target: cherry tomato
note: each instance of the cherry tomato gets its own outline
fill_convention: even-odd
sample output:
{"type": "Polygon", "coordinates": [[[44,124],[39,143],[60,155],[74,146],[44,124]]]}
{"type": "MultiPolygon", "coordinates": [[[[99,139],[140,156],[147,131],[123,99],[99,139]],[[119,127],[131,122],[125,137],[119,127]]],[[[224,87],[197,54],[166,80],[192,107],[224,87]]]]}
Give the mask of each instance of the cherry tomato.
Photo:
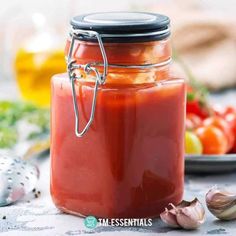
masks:
{"type": "Polygon", "coordinates": [[[229,114],[236,114],[236,108],[235,108],[231,106],[224,107],[224,106],[217,104],[218,105],[214,105],[213,108],[214,114],[218,116],[223,117],[227,116],[229,114]]]}
{"type": "Polygon", "coordinates": [[[225,115],[225,120],[227,121],[231,128],[232,132],[234,136],[234,142],[230,151],[230,152],[235,153],[236,153],[236,113],[230,113],[225,115]]]}
{"type": "Polygon", "coordinates": [[[236,134],[236,132],[234,132],[234,130],[236,131],[235,129],[236,129],[236,112],[235,114],[233,113],[228,113],[230,114],[226,114],[224,117],[224,118],[229,125],[235,136],[236,134]]]}
{"type": "Polygon", "coordinates": [[[206,108],[202,107],[201,106],[198,100],[195,100],[191,101],[187,101],[187,104],[186,109],[187,113],[191,113],[195,114],[200,117],[203,118],[205,118],[209,116],[209,113],[206,108]]]}
{"type": "Polygon", "coordinates": [[[232,149],[231,148],[230,152],[235,153],[236,153],[236,108],[235,108],[231,106],[227,106],[226,108],[225,106],[223,113],[221,114],[228,123],[230,126],[233,133],[235,139],[234,142],[232,149]]]}
{"type": "Polygon", "coordinates": [[[224,154],[226,153],[228,148],[228,144],[227,139],[224,133],[218,128],[214,126],[210,125],[211,126],[205,126],[197,128],[195,131],[201,142],[203,146],[203,153],[206,154],[224,154]]]}
{"type": "Polygon", "coordinates": [[[235,139],[232,128],[231,127],[229,123],[224,119],[218,116],[212,116],[214,117],[210,117],[204,120],[203,123],[204,126],[213,126],[218,128],[223,132],[227,139],[228,146],[227,151],[231,150],[231,149],[233,146],[235,139]]]}
{"type": "Polygon", "coordinates": [[[225,108],[224,115],[231,114],[236,114],[236,108],[235,108],[231,106],[228,106],[225,108]]]}
{"type": "Polygon", "coordinates": [[[194,130],[194,125],[191,119],[189,119],[186,117],[185,123],[185,127],[187,131],[190,131],[194,130]]]}
{"type": "Polygon", "coordinates": [[[202,122],[202,119],[198,116],[195,114],[191,113],[187,113],[186,118],[186,129],[187,127],[188,122],[190,125],[191,123],[192,128],[191,126],[191,130],[192,130],[200,126],[201,126],[202,122]]]}
{"type": "Polygon", "coordinates": [[[192,132],[190,132],[186,131],[185,134],[185,153],[188,154],[202,154],[203,149],[202,144],[200,140],[197,136],[197,135],[192,132]]]}

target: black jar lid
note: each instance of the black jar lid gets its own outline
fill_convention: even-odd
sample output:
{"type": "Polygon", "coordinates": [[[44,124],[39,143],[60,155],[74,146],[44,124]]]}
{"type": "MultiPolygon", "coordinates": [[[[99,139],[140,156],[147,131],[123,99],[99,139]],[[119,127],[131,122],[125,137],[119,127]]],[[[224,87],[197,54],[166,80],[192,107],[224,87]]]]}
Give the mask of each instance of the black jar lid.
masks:
{"type": "MultiPolygon", "coordinates": [[[[90,30],[95,31],[101,35],[104,42],[140,42],[161,40],[167,38],[170,34],[170,30],[169,26],[170,22],[169,18],[167,16],[153,13],[139,12],[103,12],[101,13],[95,13],[76,16],[72,18],[71,23],[73,30],[90,30]]],[[[89,35],[79,35],[79,40],[90,41],[96,41],[96,39],[89,35]]]]}

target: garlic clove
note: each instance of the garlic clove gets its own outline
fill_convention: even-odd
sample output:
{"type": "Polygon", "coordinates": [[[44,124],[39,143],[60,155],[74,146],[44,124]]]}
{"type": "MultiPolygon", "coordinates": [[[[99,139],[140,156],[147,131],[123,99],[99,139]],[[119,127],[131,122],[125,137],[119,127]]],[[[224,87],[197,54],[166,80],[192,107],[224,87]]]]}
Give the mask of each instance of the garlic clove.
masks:
{"type": "Polygon", "coordinates": [[[160,214],[160,217],[164,223],[165,223],[170,227],[174,228],[178,228],[181,226],[179,226],[177,221],[176,218],[176,213],[174,209],[169,210],[166,208],[165,207],[165,211],[160,214]]]}
{"type": "Polygon", "coordinates": [[[191,202],[190,202],[185,206],[181,208],[179,206],[178,209],[176,217],[178,223],[182,228],[187,229],[197,229],[200,225],[204,223],[205,219],[205,211],[203,205],[199,202],[197,198],[196,198],[191,202]]]}
{"type": "Polygon", "coordinates": [[[165,210],[160,216],[163,221],[168,225],[175,228],[180,227],[186,229],[195,229],[199,227],[200,225],[204,223],[205,219],[205,212],[204,208],[200,202],[195,198],[194,200],[190,202],[187,201],[183,201],[175,207],[173,204],[168,204],[173,208],[169,210],[166,208],[165,210]]]}
{"type": "Polygon", "coordinates": [[[232,220],[236,219],[236,202],[235,204],[219,214],[218,217],[219,219],[226,220],[232,220]]]}
{"type": "Polygon", "coordinates": [[[225,189],[220,189],[216,187],[211,188],[206,195],[206,203],[209,210],[213,215],[220,219],[225,220],[231,220],[236,219],[236,194],[223,190],[225,189]]]}

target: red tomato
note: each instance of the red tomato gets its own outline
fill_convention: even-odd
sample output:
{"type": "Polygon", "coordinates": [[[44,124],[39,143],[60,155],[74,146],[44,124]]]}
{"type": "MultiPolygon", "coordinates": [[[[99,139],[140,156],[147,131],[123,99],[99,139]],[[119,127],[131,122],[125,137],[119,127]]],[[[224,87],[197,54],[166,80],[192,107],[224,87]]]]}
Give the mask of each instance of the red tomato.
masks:
{"type": "Polygon", "coordinates": [[[202,119],[198,116],[197,115],[192,113],[189,113],[186,115],[188,119],[190,119],[193,123],[195,127],[195,128],[200,126],[202,123],[202,119]]]}
{"type": "Polygon", "coordinates": [[[235,108],[231,106],[228,106],[225,108],[224,115],[231,114],[236,114],[236,108],[235,108]]]}
{"type": "Polygon", "coordinates": [[[228,107],[225,107],[223,111],[222,111],[220,115],[227,121],[230,126],[234,136],[234,143],[232,149],[231,148],[230,152],[235,153],[236,153],[236,108],[235,108],[231,106],[226,106],[228,107]]]}
{"type": "Polygon", "coordinates": [[[187,113],[186,118],[186,129],[188,130],[192,130],[198,127],[202,124],[202,119],[198,116],[195,114],[191,113],[187,113]]]}
{"type": "Polygon", "coordinates": [[[212,126],[205,126],[197,128],[195,132],[196,132],[197,135],[202,143],[203,147],[203,153],[206,154],[224,154],[227,152],[228,144],[227,139],[224,133],[220,129],[216,127],[211,125],[212,126]]]}
{"type": "Polygon", "coordinates": [[[187,113],[191,113],[195,114],[200,117],[203,118],[205,118],[209,116],[209,113],[206,108],[200,106],[200,105],[199,101],[195,100],[191,101],[187,101],[187,104],[186,109],[187,113]]]}
{"type": "Polygon", "coordinates": [[[194,129],[194,125],[192,121],[193,120],[191,120],[186,117],[185,124],[186,131],[187,130],[192,131],[194,129]]]}
{"type": "Polygon", "coordinates": [[[228,146],[227,151],[231,150],[231,149],[233,146],[235,139],[233,132],[233,131],[230,125],[225,119],[218,116],[212,116],[214,117],[210,117],[204,120],[203,123],[204,126],[213,126],[218,128],[224,133],[226,137],[228,142],[228,146]]]}
{"type": "Polygon", "coordinates": [[[215,115],[223,117],[227,116],[229,114],[236,114],[236,108],[235,108],[231,106],[224,107],[221,105],[218,104],[213,106],[213,110],[215,114],[215,115]]]}
{"type": "Polygon", "coordinates": [[[235,153],[236,153],[236,113],[229,113],[225,115],[225,119],[228,123],[230,126],[234,136],[234,142],[231,150],[230,151],[230,152],[235,153]]]}
{"type": "MultiPolygon", "coordinates": [[[[224,118],[229,125],[230,125],[231,129],[231,130],[235,131],[233,130],[236,129],[236,114],[232,113],[228,113],[230,114],[226,114],[224,117],[224,118]]],[[[233,133],[236,135],[236,132],[233,133]]]]}

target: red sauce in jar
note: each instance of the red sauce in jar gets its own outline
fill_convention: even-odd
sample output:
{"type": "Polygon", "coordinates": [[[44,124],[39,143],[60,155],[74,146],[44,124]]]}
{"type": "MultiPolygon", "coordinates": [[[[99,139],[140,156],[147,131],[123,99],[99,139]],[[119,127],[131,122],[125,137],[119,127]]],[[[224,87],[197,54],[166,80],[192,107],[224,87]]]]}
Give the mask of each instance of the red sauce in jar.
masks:
{"type": "MultiPolygon", "coordinates": [[[[55,75],[52,80],[51,129],[51,193],[53,200],[57,207],[66,212],[79,215],[90,215],[109,218],[122,217],[120,218],[131,217],[138,218],[158,216],[170,202],[175,204],[182,200],[184,177],[184,131],[185,97],[185,82],[181,79],[171,78],[168,66],[160,68],[141,71],[136,69],[109,69],[109,73],[105,84],[99,86],[94,120],[87,133],[81,139],[75,136],[75,121],[70,81],[67,74],[55,75]]],[[[160,62],[170,57],[171,50],[167,39],[159,41],[127,44],[104,44],[109,63],[136,64],[160,62]]],[[[82,71],[77,71],[84,75],[83,79],[76,81],[76,97],[80,111],[80,126],[84,127],[88,121],[90,114],[93,95],[94,82],[89,78],[85,76],[82,71]]],[[[94,60],[101,61],[98,44],[78,41],[73,55],[78,63],[94,60]]]]}

